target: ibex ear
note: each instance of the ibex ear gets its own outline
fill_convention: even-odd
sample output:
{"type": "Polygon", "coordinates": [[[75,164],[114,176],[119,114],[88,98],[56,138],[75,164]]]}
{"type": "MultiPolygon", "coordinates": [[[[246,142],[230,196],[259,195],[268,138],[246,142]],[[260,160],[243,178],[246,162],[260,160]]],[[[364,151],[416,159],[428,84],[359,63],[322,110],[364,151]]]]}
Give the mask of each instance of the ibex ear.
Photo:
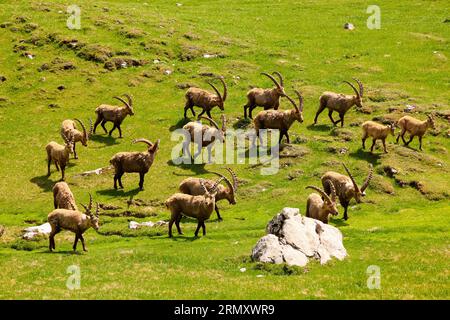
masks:
{"type": "Polygon", "coordinates": [[[157,151],[159,147],[160,139],[159,139],[153,144],[154,145],[150,148],[152,152],[156,152],[157,151]]]}

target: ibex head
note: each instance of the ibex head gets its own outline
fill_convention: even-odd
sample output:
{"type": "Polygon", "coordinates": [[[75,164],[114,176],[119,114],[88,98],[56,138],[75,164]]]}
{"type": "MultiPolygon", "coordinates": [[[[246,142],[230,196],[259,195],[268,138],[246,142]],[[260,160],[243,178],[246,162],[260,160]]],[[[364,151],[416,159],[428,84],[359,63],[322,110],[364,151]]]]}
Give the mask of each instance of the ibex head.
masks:
{"type": "Polygon", "coordinates": [[[65,135],[64,133],[63,137],[64,143],[65,141],[65,146],[68,150],[70,154],[73,154],[74,150],[74,138],[73,134],[65,135]]]}
{"type": "Polygon", "coordinates": [[[148,145],[148,152],[152,154],[154,154],[158,151],[159,147],[160,139],[157,140],[156,143],[152,143],[152,142],[144,138],[140,138],[132,141],[133,144],[140,142],[144,143],[148,145]]]}
{"type": "Polygon", "coordinates": [[[208,81],[207,83],[212,87],[215,92],[217,96],[218,101],[217,102],[218,107],[223,111],[224,109],[224,102],[226,101],[227,95],[227,86],[225,82],[224,81],[222,76],[219,76],[218,79],[222,82],[223,88],[223,94],[221,95],[217,88],[210,82],[208,81]]]}
{"type": "Polygon", "coordinates": [[[336,190],[334,185],[331,180],[327,180],[324,182],[329,185],[331,192],[331,197],[323,190],[317,187],[313,186],[308,186],[305,188],[309,188],[315,190],[320,193],[320,194],[324,200],[323,206],[322,209],[326,212],[335,216],[338,215],[338,212],[336,200],[336,190]]]}
{"type": "Polygon", "coordinates": [[[360,199],[366,195],[365,191],[369,184],[373,176],[373,167],[370,163],[369,167],[369,171],[368,175],[366,179],[362,185],[361,188],[359,188],[354,178],[345,164],[343,162],[343,165],[347,173],[353,184],[354,188],[354,196],[357,203],[361,203],[362,199],[360,199]]]}
{"type": "Polygon", "coordinates": [[[275,74],[279,79],[279,82],[271,75],[267,73],[261,73],[261,75],[265,75],[266,76],[273,81],[276,86],[276,91],[278,95],[283,97],[287,95],[286,94],[284,88],[284,83],[282,75],[278,72],[276,71],[271,74],[275,74]]]}
{"type": "Polygon", "coordinates": [[[435,131],[436,129],[436,127],[433,114],[429,114],[428,116],[427,114],[427,119],[428,127],[432,127],[435,131]]]}
{"type": "Polygon", "coordinates": [[[226,198],[230,204],[234,205],[236,204],[236,200],[235,198],[238,186],[237,185],[237,177],[233,170],[230,168],[225,168],[230,174],[232,178],[232,183],[226,177],[221,174],[216,172],[211,172],[221,177],[226,183],[228,187],[228,191],[226,195],[226,198]]]}
{"type": "Polygon", "coordinates": [[[294,100],[287,95],[286,94],[286,98],[293,104],[295,110],[294,114],[295,120],[299,121],[301,124],[303,121],[303,113],[302,115],[303,110],[304,102],[300,92],[296,90],[294,90],[299,100],[299,106],[297,106],[294,100]]]}
{"type": "Polygon", "coordinates": [[[81,142],[83,146],[87,146],[87,143],[89,139],[92,134],[93,130],[92,119],[89,119],[90,125],[90,129],[88,133],[85,126],[83,122],[80,120],[76,118],[75,120],[81,125],[83,132],[83,136],[81,142]]]}
{"type": "Polygon", "coordinates": [[[361,108],[363,107],[362,102],[363,95],[364,91],[364,88],[362,82],[356,78],[353,78],[357,83],[359,87],[359,90],[356,89],[354,85],[347,81],[343,81],[346,83],[351,86],[355,93],[355,103],[357,107],[361,108]]]}
{"type": "Polygon", "coordinates": [[[393,124],[389,124],[388,123],[387,128],[389,128],[389,133],[393,136],[395,136],[395,125],[393,124]]]}
{"type": "Polygon", "coordinates": [[[99,228],[99,205],[100,204],[96,203],[96,210],[95,214],[93,213],[92,212],[92,207],[93,201],[92,196],[93,195],[89,194],[90,198],[90,201],[88,206],[87,207],[83,204],[81,204],[85,210],[85,213],[89,220],[90,226],[96,230],[100,229],[99,228]]]}
{"type": "Polygon", "coordinates": [[[116,99],[120,101],[126,106],[127,114],[131,115],[130,116],[134,115],[134,111],[132,103],[132,101],[131,97],[127,94],[122,95],[125,96],[127,98],[128,102],[127,102],[121,98],[117,96],[113,97],[116,99]]]}

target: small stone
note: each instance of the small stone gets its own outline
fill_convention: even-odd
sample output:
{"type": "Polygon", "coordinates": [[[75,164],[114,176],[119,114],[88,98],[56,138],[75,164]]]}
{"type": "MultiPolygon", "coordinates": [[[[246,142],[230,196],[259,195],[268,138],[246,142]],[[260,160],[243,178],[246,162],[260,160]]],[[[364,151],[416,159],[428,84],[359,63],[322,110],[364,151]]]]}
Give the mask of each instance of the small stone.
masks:
{"type": "Polygon", "coordinates": [[[344,29],[349,30],[354,30],[355,28],[355,26],[351,23],[345,23],[344,25],[344,29]]]}
{"type": "Polygon", "coordinates": [[[245,268],[240,268],[240,270],[239,268],[240,272],[243,272],[241,273],[246,272],[247,269],[245,268]]]}
{"type": "Polygon", "coordinates": [[[61,91],[67,88],[63,85],[61,85],[56,88],[60,91],[61,91]]]}

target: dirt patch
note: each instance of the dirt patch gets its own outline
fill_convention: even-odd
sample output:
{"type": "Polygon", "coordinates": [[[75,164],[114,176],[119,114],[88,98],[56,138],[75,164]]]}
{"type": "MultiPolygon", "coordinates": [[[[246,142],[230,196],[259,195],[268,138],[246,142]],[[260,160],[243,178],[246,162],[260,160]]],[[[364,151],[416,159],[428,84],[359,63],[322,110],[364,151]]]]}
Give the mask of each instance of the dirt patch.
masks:
{"type": "Polygon", "coordinates": [[[197,35],[191,32],[190,32],[183,34],[183,37],[191,41],[200,40],[200,36],[197,35]]]}
{"type": "Polygon", "coordinates": [[[152,208],[148,208],[150,209],[145,209],[137,211],[133,210],[115,211],[113,211],[101,212],[102,217],[103,216],[116,217],[128,217],[143,218],[157,216],[157,213],[154,212],[152,208]]]}
{"type": "Polygon", "coordinates": [[[148,62],[147,60],[143,60],[143,59],[139,60],[134,58],[122,57],[115,57],[105,62],[104,66],[107,70],[112,71],[113,71],[130,67],[139,67],[147,64],[148,62]]]}
{"type": "Polygon", "coordinates": [[[131,199],[126,202],[128,206],[132,206],[132,205],[140,207],[165,207],[165,203],[163,201],[156,199],[149,200],[147,201],[140,199],[131,199]]]}
{"type": "Polygon", "coordinates": [[[51,62],[42,64],[38,69],[39,72],[46,71],[52,72],[65,71],[77,69],[73,62],[69,61],[66,61],[60,58],[56,58],[51,62]]]}
{"type": "Polygon", "coordinates": [[[350,150],[346,147],[336,146],[329,146],[324,149],[327,151],[327,152],[335,154],[339,154],[343,155],[348,153],[349,151],[350,150]]]}
{"type": "Polygon", "coordinates": [[[310,150],[307,148],[302,146],[292,145],[288,144],[290,145],[283,145],[280,149],[280,158],[301,158],[310,153],[310,150]]]}
{"type": "Polygon", "coordinates": [[[294,170],[288,173],[287,178],[287,179],[291,181],[296,179],[304,174],[304,171],[300,169],[296,169],[298,170],[294,170]]]}
{"type": "Polygon", "coordinates": [[[380,193],[384,193],[392,195],[396,192],[395,191],[391,183],[385,179],[381,176],[377,175],[374,175],[370,183],[370,189],[380,193]]]}
{"type": "Polygon", "coordinates": [[[132,29],[123,29],[119,31],[119,33],[129,39],[141,38],[142,37],[146,34],[143,30],[135,28],[130,28],[132,29]]]}
{"type": "Polygon", "coordinates": [[[108,47],[96,44],[92,45],[87,45],[82,48],[78,53],[77,56],[83,59],[88,61],[92,61],[96,62],[103,63],[107,62],[114,54],[114,52],[108,47]]]}
{"type": "Polygon", "coordinates": [[[340,140],[347,141],[352,141],[354,137],[354,136],[353,132],[349,130],[344,128],[339,128],[335,127],[331,130],[330,134],[335,137],[339,138],[340,140]]]}

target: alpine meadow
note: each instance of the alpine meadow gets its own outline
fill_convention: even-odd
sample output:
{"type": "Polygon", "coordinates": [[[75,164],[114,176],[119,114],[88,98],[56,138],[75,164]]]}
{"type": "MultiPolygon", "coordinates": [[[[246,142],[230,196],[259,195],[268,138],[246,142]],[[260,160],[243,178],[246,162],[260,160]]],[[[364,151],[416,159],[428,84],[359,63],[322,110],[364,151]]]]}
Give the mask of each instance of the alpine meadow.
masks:
{"type": "MultiPolygon", "coordinates": [[[[298,0],[248,0],[36,1],[0,0],[0,299],[439,299],[450,298],[450,66],[450,17],[448,1],[400,0],[396,1],[298,0]],[[347,256],[324,264],[312,257],[306,266],[256,261],[251,253],[260,238],[266,236],[268,222],[285,208],[298,208],[301,216],[341,232],[347,256]],[[267,164],[251,156],[268,142],[246,135],[244,150],[234,145],[235,161],[209,161],[218,146],[238,131],[253,132],[255,128],[281,133],[276,171],[264,175],[267,164]],[[215,141],[182,144],[173,134],[184,127],[193,137],[196,130],[215,134],[215,141]],[[49,232],[24,236],[24,229],[49,223],[49,232]],[[189,149],[189,158],[204,159],[193,163],[178,163],[173,157],[189,149]],[[74,269],[79,275],[79,283],[70,283],[74,269]]],[[[278,146],[278,139],[271,139],[270,146],[278,146]]]]}

